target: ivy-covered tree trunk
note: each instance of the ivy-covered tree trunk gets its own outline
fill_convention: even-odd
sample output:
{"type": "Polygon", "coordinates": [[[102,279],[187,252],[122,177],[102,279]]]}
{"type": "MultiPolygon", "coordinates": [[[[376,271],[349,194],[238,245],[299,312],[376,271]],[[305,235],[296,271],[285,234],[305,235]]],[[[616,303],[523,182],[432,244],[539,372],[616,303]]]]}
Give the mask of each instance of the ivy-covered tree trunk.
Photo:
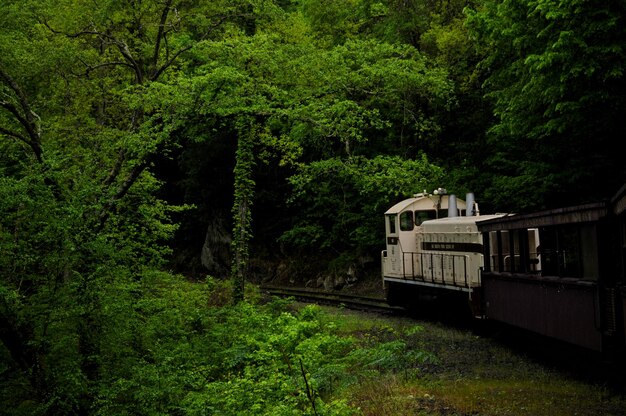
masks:
{"type": "Polygon", "coordinates": [[[236,164],[234,174],[234,202],[232,211],[233,217],[232,263],[231,276],[234,286],[233,298],[236,303],[244,300],[244,293],[245,279],[248,268],[249,254],[249,241],[252,235],[251,228],[251,208],[253,199],[255,183],[252,179],[252,170],[254,165],[253,144],[257,130],[254,121],[251,117],[241,117],[237,123],[238,142],[236,154],[236,164]]]}

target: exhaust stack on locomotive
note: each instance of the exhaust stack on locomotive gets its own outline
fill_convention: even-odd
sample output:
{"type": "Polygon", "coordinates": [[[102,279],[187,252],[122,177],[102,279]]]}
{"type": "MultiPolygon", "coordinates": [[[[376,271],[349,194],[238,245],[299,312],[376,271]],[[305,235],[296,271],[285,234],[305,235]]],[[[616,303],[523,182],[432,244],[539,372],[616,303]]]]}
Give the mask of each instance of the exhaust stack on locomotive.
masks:
{"type": "Polygon", "coordinates": [[[454,217],[458,216],[457,200],[455,195],[450,195],[449,197],[448,212],[448,217],[454,217]]]}
{"type": "Polygon", "coordinates": [[[467,193],[466,196],[466,206],[467,204],[466,212],[466,216],[474,216],[479,215],[476,202],[475,201],[474,194],[472,193],[467,193]]]}

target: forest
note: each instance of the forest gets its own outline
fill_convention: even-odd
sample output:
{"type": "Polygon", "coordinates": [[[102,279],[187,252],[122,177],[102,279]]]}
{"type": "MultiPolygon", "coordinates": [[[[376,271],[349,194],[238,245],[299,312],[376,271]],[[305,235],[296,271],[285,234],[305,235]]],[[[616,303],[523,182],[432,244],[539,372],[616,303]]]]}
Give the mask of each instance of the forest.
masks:
{"type": "Polygon", "coordinates": [[[626,136],[626,3],[614,0],[106,0],[3,0],[0,8],[0,400],[3,414],[30,415],[352,414],[347,402],[311,395],[305,369],[322,368],[326,382],[333,379],[329,355],[350,350],[349,343],[332,337],[310,309],[293,316],[274,304],[256,306],[253,283],[275,279],[309,280],[325,274],[350,274],[356,279],[377,278],[384,239],[383,213],[392,204],[415,193],[443,187],[459,195],[474,191],[484,212],[526,212],[608,199],[626,182],[622,142],[626,136]],[[294,393],[292,382],[307,385],[294,393]]]}

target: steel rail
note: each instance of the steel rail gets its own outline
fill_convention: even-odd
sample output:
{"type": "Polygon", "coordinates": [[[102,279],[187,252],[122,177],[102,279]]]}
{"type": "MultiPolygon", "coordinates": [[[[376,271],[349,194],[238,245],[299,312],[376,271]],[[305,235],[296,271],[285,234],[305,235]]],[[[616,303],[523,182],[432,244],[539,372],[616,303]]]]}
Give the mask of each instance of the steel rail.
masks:
{"type": "Polygon", "coordinates": [[[284,297],[292,297],[300,301],[311,302],[336,306],[342,306],[351,309],[364,310],[380,312],[405,312],[404,308],[389,305],[384,298],[369,297],[331,292],[325,292],[311,289],[289,288],[270,286],[261,286],[260,290],[270,295],[284,297]]]}

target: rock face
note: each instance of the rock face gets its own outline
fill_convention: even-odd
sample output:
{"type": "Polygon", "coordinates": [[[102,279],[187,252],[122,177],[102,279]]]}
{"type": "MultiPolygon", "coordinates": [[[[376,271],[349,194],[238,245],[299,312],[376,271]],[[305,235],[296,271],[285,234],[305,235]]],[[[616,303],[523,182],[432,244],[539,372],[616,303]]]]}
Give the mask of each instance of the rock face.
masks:
{"type": "Polygon", "coordinates": [[[371,258],[362,257],[353,262],[340,266],[328,267],[327,259],[313,256],[292,256],[282,258],[274,262],[274,266],[264,268],[268,275],[261,281],[270,282],[276,285],[297,286],[324,290],[328,291],[347,290],[351,291],[364,286],[371,286],[376,288],[380,286],[379,275],[380,265],[375,263],[371,258]]]}
{"type": "Polygon", "coordinates": [[[222,219],[218,217],[213,217],[207,228],[205,239],[201,252],[201,262],[208,272],[218,276],[227,275],[230,269],[230,247],[232,239],[230,234],[222,219]]]}
{"type": "Polygon", "coordinates": [[[330,273],[320,274],[317,279],[308,281],[306,285],[308,287],[324,288],[324,290],[330,291],[335,290],[339,290],[348,285],[354,284],[358,280],[353,266],[351,266],[346,269],[338,270],[330,273]]]}
{"type": "MultiPolygon", "coordinates": [[[[269,284],[277,286],[289,286],[313,288],[328,291],[341,291],[358,292],[364,289],[368,291],[377,291],[381,285],[379,279],[379,267],[370,257],[361,257],[352,262],[339,266],[329,267],[328,258],[314,254],[295,254],[287,255],[279,249],[271,253],[265,246],[252,251],[248,273],[246,278],[248,282],[259,284],[269,284]]],[[[228,278],[231,265],[230,247],[232,239],[229,231],[224,225],[225,221],[215,218],[208,224],[201,255],[201,264],[211,276],[228,278]]]]}

